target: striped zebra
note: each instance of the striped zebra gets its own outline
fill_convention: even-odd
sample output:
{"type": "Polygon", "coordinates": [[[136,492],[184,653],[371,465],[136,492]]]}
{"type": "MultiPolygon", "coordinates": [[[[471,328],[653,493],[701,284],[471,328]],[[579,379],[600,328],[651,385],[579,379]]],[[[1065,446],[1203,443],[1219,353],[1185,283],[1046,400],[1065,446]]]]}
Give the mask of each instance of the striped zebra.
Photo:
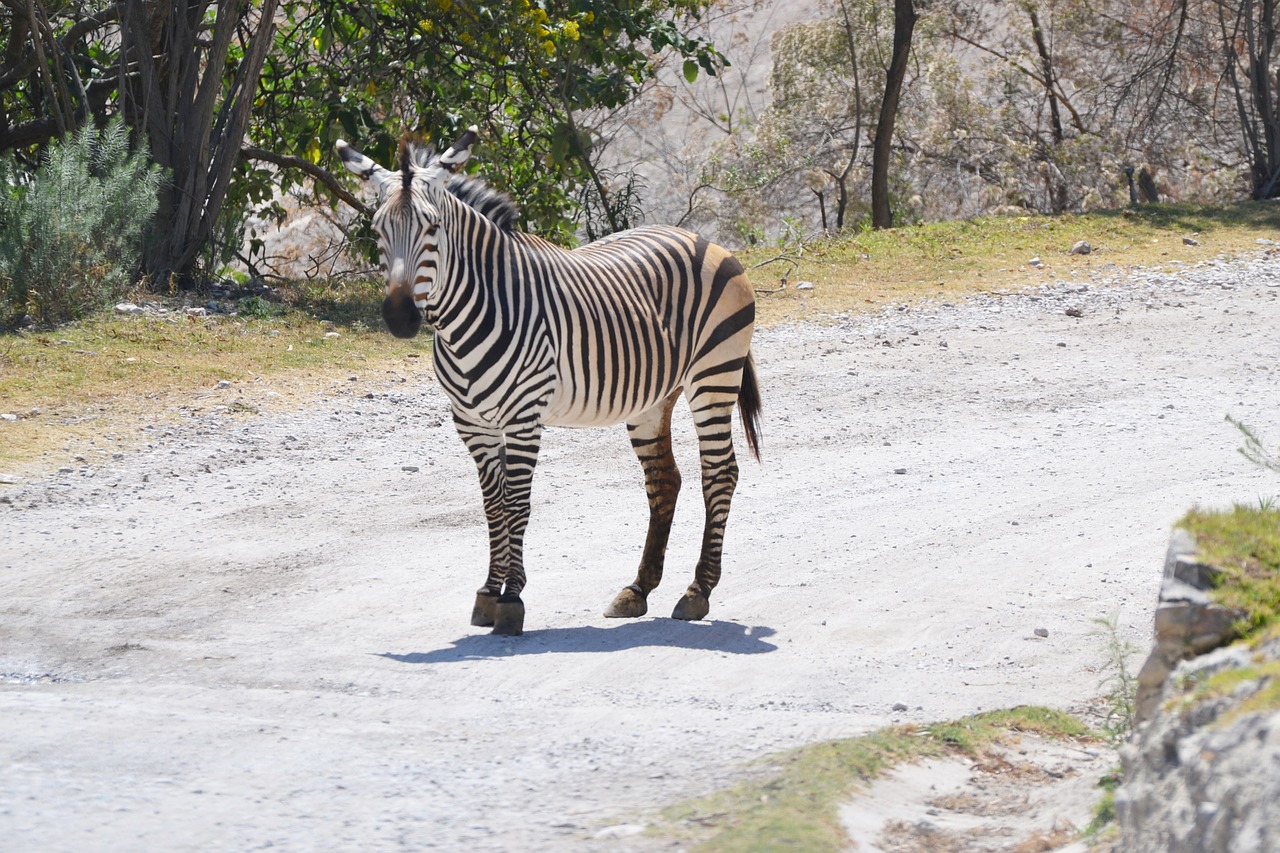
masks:
{"type": "Polygon", "coordinates": [[[456,428],[478,467],[489,533],[490,567],[478,593],[470,622],[502,635],[523,633],[523,540],[530,512],[530,489],[544,425],[601,426],[625,422],[645,477],[651,519],[636,580],[616,596],[604,616],[637,617],[647,613],[647,596],[659,583],[681,478],[672,453],[670,427],[674,404],[683,392],[691,406],[700,449],[706,527],[693,582],[674,608],[673,619],[699,620],[709,613],[709,598],[720,577],[724,530],[738,476],[731,434],[731,410],[738,404],[749,447],[757,458],[760,402],[750,347],[754,321],[754,293],[740,263],[726,250],[691,233],[671,227],[641,227],[570,251],[514,229],[518,214],[509,198],[460,173],[478,133],[473,126],[441,155],[402,140],[396,171],[387,170],[340,140],[335,149],[347,169],[378,187],[379,206],[371,219],[387,281],[382,314],[392,334],[410,339],[426,324],[434,329],[434,363],[438,379],[451,401],[456,428]]]}

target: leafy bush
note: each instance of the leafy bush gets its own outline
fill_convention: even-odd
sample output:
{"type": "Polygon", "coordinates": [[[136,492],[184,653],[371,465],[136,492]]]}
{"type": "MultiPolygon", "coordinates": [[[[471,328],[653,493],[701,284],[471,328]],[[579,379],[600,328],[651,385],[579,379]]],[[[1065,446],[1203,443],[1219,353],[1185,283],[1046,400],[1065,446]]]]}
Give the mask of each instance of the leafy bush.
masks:
{"type": "Polygon", "coordinates": [[[22,174],[10,158],[0,158],[0,328],[14,328],[27,314],[43,326],[63,322],[109,302],[130,284],[137,270],[143,237],[156,211],[162,170],[151,164],[145,146],[131,155],[125,125],[116,117],[100,133],[90,125],[50,147],[45,163],[31,176],[22,174]]]}

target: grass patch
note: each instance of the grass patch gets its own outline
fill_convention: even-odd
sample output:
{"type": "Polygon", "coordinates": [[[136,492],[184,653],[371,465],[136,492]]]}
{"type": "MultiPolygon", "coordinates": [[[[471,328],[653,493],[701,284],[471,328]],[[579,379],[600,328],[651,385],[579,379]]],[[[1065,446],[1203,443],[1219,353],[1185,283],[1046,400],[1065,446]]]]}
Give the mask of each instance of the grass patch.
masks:
{"type": "Polygon", "coordinates": [[[702,798],[667,808],[653,832],[690,842],[699,853],[767,853],[771,851],[838,851],[847,848],[849,842],[838,816],[838,806],[857,790],[897,764],[951,754],[977,755],[980,750],[1015,732],[1030,732],[1054,738],[1091,738],[1086,726],[1067,714],[1042,707],[1020,707],[984,713],[951,722],[920,726],[896,726],[859,737],[828,741],[795,749],[757,763],[752,780],[702,798]]]}
{"type": "Polygon", "coordinates": [[[142,439],[141,426],[175,420],[219,406],[231,413],[248,414],[308,398],[322,388],[353,374],[417,373],[429,371],[430,335],[408,342],[393,339],[376,323],[379,291],[363,289],[288,293],[286,303],[252,304],[246,314],[194,316],[175,309],[163,314],[117,315],[109,308],[78,322],[45,331],[17,333],[0,337],[0,411],[20,419],[0,421],[0,470],[15,471],[38,467],[54,467],[73,455],[130,446],[142,439]],[[233,386],[215,394],[216,385],[225,379],[233,386]]]}
{"type": "Polygon", "coordinates": [[[1158,268],[1259,251],[1258,239],[1275,239],[1280,229],[1280,203],[1253,201],[1218,207],[1165,204],[1053,217],[1036,215],[987,217],[857,233],[837,239],[820,239],[784,253],[792,259],[769,262],[780,250],[759,247],[740,254],[759,292],[758,315],[764,324],[801,320],[923,299],[955,300],[978,292],[1024,288],[1104,271],[1130,267],[1158,268]],[[1068,251],[1077,240],[1087,240],[1095,250],[1090,255],[1073,255],[1068,251]],[[815,282],[813,290],[797,291],[794,286],[799,279],[815,282]],[[788,287],[770,294],[785,273],[788,287]],[[1027,265],[1036,256],[1045,264],[1040,269],[1027,265]],[[1190,236],[1198,245],[1183,243],[1190,236]]]}
{"type": "Polygon", "coordinates": [[[1246,637],[1280,623],[1280,509],[1269,506],[1250,507],[1238,504],[1228,511],[1205,511],[1195,508],[1177,523],[1195,537],[1200,560],[1219,569],[1222,573],[1210,595],[1220,604],[1240,610],[1245,614],[1237,628],[1240,635],[1246,637]]]}

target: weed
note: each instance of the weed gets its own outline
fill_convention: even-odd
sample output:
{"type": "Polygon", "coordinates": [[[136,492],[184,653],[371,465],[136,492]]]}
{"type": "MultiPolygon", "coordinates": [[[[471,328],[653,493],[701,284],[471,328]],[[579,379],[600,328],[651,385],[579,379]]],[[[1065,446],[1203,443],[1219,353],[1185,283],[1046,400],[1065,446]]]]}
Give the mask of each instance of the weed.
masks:
{"type": "MultiPolygon", "coordinates": [[[[1246,425],[1227,414],[1225,419],[1239,430],[1245,438],[1245,445],[1238,448],[1238,452],[1247,459],[1260,467],[1280,473],[1280,451],[1272,452],[1265,449],[1257,435],[1246,425]]],[[[1263,509],[1271,508],[1268,506],[1263,509]]]]}
{"type": "Polygon", "coordinates": [[[1118,625],[1118,614],[1113,614],[1109,617],[1093,619],[1100,629],[1094,633],[1104,636],[1106,643],[1107,671],[1100,685],[1104,692],[1103,696],[1106,708],[1101,729],[1107,742],[1115,748],[1126,742],[1132,730],[1137,681],[1128,668],[1128,661],[1138,650],[1132,643],[1120,636],[1118,625]]]}
{"type": "Polygon", "coordinates": [[[1100,779],[1097,786],[1103,789],[1104,793],[1099,803],[1095,806],[1093,818],[1085,830],[1085,835],[1092,838],[1096,838],[1108,827],[1114,823],[1117,817],[1115,809],[1115,793],[1123,781],[1122,770],[1118,767],[1100,779]]]}

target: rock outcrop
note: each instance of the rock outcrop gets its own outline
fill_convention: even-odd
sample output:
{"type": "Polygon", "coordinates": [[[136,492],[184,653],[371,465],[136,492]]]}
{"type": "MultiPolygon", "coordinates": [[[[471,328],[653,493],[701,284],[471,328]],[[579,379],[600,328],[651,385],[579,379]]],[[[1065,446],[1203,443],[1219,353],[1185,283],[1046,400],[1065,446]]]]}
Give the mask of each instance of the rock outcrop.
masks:
{"type": "Polygon", "coordinates": [[[1135,734],[1121,752],[1124,782],[1116,793],[1116,811],[1122,834],[1120,850],[1171,853],[1273,853],[1280,850],[1280,636],[1228,644],[1234,637],[1232,626],[1239,614],[1211,602],[1207,594],[1217,570],[1196,560],[1194,541],[1183,531],[1176,531],[1170,546],[1155,622],[1155,647],[1139,675],[1135,734]]]}

